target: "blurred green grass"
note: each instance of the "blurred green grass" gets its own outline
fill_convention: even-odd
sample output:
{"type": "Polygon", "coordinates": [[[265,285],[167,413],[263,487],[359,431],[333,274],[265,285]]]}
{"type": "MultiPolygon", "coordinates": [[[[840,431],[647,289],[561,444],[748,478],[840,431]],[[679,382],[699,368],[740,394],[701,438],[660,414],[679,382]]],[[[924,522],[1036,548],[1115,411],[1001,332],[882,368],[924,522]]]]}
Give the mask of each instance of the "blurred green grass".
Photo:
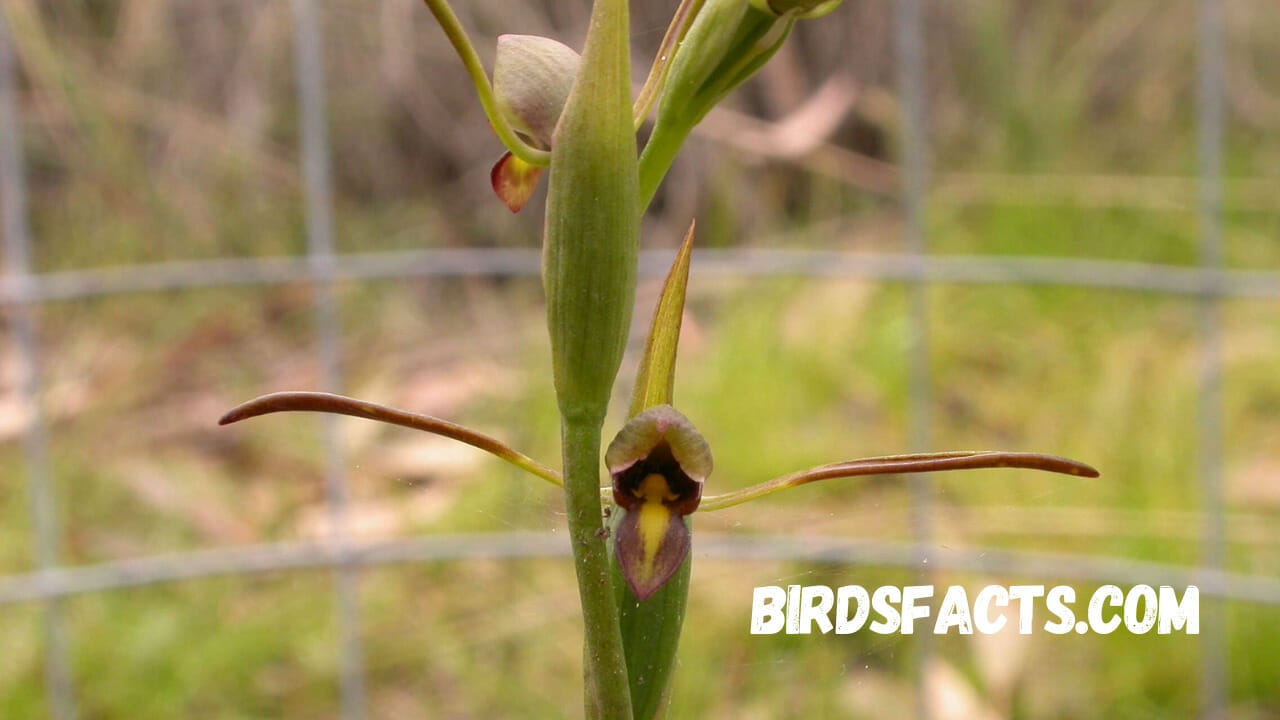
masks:
{"type": "MultiPolygon", "coordinates": [[[[24,67],[24,113],[37,270],[50,271],[185,259],[296,254],[303,250],[287,3],[7,2],[24,67]]],[[[929,8],[930,98],[936,180],[926,209],[931,253],[1066,256],[1194,266],[1199,256],[1195,191],[1193,2],[1036,3],[987,1],[929,8]]],[[[269,418],[226,431],[210,427],[224,407],[262,391],[320,385],[309,291],[290,286],[129,295],[55,303],[39,309],[45,393],[66,563],[74,564],[320,536],[324,529],[321,437],[314,417],[269,418]]],[[[996,470],[934,479],[939,548],[994,547],[1195,563],[1201,515],[1196,432],[1198,341],[1194,299],[1108,289],[940,284],[928,290],[935,447],[1043,450],[1081,457],[1105,472],[1096,482],[996,470]]],[[[702,276],[695,265],[676,399],[715,447],[715,492],[817,463],[907,449],[907,321],[901,284],[702,276]]],[[[485,173],[497,150],[451,59],[416,4],[346,0],[325,10],[339,245],[344,252],[463,246],[535,246],[539,216],[510,216],[488,197],[485,173]]],[[[335,717],[337,635],[328,573],[300,572],[268,577],[211,579],[67,600],[78,697],[86,717],[335,717]]],[[[569,563],[472,561],[366,570],[361,587],[371,717],[559,717],[580,712],[580,631],[569,563]]],[[[347,391],[476,425],[543,459],[559,452],[538,281],[522,277],[343,284],[339,292],[347,391]]],[[[902,569],[697,560],[672,717],[899,717],[910,711],[913,643],[901,637],[748,636],[751,587],[790,583],[908,584],[914,575],[902,569]]],[[[1185,717],[1196,713],[1199,641],[1119,635],[939,638],[934,682],[1000,717],[1185,717]]],[[[670,244],[694,211],[702,246],[822,247],[873,253],[903,248],[896,203],[830,179],[695,140],[671,181],[697,197],[668,192],[648,226],[647,246],[670,244]]],[[[397,430],[340,422],[359,538],[561,527],[558,496],[496,462],[397,430]]],[[[1224,433],[1229,567],[1279,577],[1280,308],[1271,300],[1224,301],[1224,433]]],[[[1227,3],[1229,62],[1225,255],[1232,268],[1280,268],[1277,24],[1264,0],[1227,3]]],[[[775,70],[736,99],[739,110],[775,117],[840,61],[868,96],[831,141],[885,160],[898,140],[887,4],[849,4],[830,22],[806,27],[775,70]]],[[[700,532],[805,534],[888,540],[909,538],[909,495],[898,477],[812,486],[698,521],[700,532]]],[[[1274,676],[1280,609],[1230,604],[1231,717],[1280,715],[1274,676]]],[[[19,604],[0,610],[0,705],[6,718],[44,717],[41,612],[19,604]]],[[[33,553],[19,421],[0,442],[0,572],[30,571],[33,553]]],[[[572,36],[585,4],[466,3],[464,21],[485,36],[518,29],[572,36]]],[[[636,41],[645,53],[659,40],[663,7],[637,7],[636,41]]],[[[937,585],[1054,581],[940,572],[937,585]]],[[[655,289],[643,286],[636,323],[645,322],[655,289]]],[[[6,399],[17,391],[6,366],[6,399]]]]}

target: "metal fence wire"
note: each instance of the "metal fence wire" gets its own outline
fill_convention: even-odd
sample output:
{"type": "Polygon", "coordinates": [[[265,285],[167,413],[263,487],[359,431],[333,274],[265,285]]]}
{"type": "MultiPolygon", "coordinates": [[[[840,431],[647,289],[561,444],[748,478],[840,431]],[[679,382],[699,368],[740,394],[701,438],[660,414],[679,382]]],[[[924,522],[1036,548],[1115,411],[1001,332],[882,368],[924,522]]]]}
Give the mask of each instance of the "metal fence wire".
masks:
{"type": "MultiPolygon", "coordinates": [[[[365,717],[365,688],[356,573],[360,568],[396,563],[567,556],[569,548],[561,535],[516,532],[359,543],[347,535],[348,500],[342,452],[331,416],[324,419],[325,489],[334,532],[326,541],[269,544],[68,567],[62,565],[46,423],[41,414],[40,352],[33,310],[42,303],[86,297],[180,289],[307,282],[313,285],[317,346],[327,389],[337,391],[344,385],[334,283],[400,277],[537,275],[540,262],[536,251],[502,249],[336,254],[320,31],[315,0],[292,0],[307,244],[305,258],[173,262],[106,270],[33,273],[17,81],[18,68],[7,22],[0,12],[0,207],[3,211],[4,272],[0,289],[21,371],[21,391],[29,417],[25,447],[36,570],[0,578],[0,604],[37,603],[43,607],[47,700],[53,717],[68,720],[77,716],[68,632],[61,602],[70,596],[204,577],[331,567],[338,627],[341,715],[347,720],[365,717]]],[[[893,17],[898,91],[903,112],[902,187],[907,236],[906,253],[858,257],[833,251],[757,250],[700,251],[699,272],[741,275],[800,275],[899,281],[908,283],[910,444],[917,450],[928,449],[931,406],[925,293],[930,283],[1037,284],[1125,289],[1196,298],[1199,305],[1200,372],[1198,417],[1203,517],[1201,563],[1187,567],[1108,558],[982,549],[932,553],[930,483],[918,476],[911,480],[912,543],[779,537],[700,537],[700,556],[732,560],[780,559],[845,565],[863,563],[919,569],[925,556],[930,568],[1096,581],[1198,585],[1208,601],[1202,606],[1202,715],[1218,718],[1227,706],[1227,656],[1222,600],[1280,606],[1280,579],[1226,572],[1223,485],[1221,298],[1228,297],[1280,297],[1280,272],[1227,270],[1222,263],[1222,186],[1224,26],[1220,0],[1198,0],[1198,171],[1201,256],[1198,268],[1100,260],[930,256],[922,211],[929,177],[921,0],[896,0],[893,17]]],[[[930,651],[926,634],[914,636],[918,646],[915,677],[918,717],[930,717],[922,670],[930,651]]],[[[657,275],[669,259],[660,252],[642,256],[642,273],[657,275]]]]}

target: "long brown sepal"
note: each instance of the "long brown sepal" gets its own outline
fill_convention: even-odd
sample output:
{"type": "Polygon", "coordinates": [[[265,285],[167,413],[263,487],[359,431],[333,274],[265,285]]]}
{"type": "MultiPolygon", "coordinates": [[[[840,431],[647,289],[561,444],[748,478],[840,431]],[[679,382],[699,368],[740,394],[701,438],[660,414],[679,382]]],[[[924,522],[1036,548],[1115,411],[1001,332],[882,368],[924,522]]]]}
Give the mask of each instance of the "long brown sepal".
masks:
{"type": "Polygon", "coordinates": [[[436,417],[410,412],[331,393],[296,391],[287,391],[264,395],[235,407],[220,418],[217,424],[226,425],[250,418],[278,412],[320,412],[358,417],[418,430],[453,439],[485,451],[557,486],[563,485],[560,473],[511,448],[500,440],[436,417]]]}
{"type": "Polygon", "coordinates": [[[1045,454],[996,451],[957,451],[951,452],[872,457],[821,466],[784,476],[753,486],[721,495],[704,497],[699,508],[704,511],[721,510],[784,489],[820,480],[882,474],[915,473],[988,468],[1013,468],[1030,469],[1084,477],[1099,477],[1099,472],[1091,466],[1071,459],[1045,454]]]}

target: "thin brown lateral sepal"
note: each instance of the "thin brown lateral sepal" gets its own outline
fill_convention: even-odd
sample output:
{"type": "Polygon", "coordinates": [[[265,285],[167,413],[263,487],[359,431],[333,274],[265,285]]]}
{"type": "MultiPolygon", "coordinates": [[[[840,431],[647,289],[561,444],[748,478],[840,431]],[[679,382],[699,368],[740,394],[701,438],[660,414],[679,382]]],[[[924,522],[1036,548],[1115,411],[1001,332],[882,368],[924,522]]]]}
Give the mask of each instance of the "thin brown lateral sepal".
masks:
{"type": "Polygon", "coordinates": [[[336,394],[300,391],[287,391],[264,395],[235,407],[220,418],[217,424],[226,425],[262,415],[281,412],[317,412],[344,415],[372,420],[422,431],[456,440],[484,451],[557,486],[563,485],[560,473],[511,448],[500,440],[439,418],[401,410],[336,394]]]}
{"type": "Polygon", "coordinates": [[[743,489],[720,495],[703,497],[699,508],[704,511],[721,510],[781,490],[821,480],[883,474],[916,473],[989,468],[1022,468],[1092,478],[1099,476],[1099,472],[1089,465],[1063,457],[1043,454],[997,451],[956,451],[950,452],[873,457],[825,465],[783,476],[743,489]]]}

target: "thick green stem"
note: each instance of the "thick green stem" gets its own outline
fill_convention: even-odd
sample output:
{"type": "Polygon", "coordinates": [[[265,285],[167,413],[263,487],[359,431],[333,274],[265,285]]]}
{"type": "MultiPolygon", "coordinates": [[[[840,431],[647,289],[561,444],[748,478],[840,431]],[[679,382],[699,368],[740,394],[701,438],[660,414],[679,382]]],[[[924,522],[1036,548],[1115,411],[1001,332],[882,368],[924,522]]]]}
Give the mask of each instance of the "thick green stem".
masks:
{"type": "Polygon", "coordinates": [[[562,429],[567,514],[584,618],[588,716],[608,720],[631,720],[632,714],[629,685],[602,516],[602,507],[598,490],[601,423],[590,419],[565,418],[562,429]]]}

